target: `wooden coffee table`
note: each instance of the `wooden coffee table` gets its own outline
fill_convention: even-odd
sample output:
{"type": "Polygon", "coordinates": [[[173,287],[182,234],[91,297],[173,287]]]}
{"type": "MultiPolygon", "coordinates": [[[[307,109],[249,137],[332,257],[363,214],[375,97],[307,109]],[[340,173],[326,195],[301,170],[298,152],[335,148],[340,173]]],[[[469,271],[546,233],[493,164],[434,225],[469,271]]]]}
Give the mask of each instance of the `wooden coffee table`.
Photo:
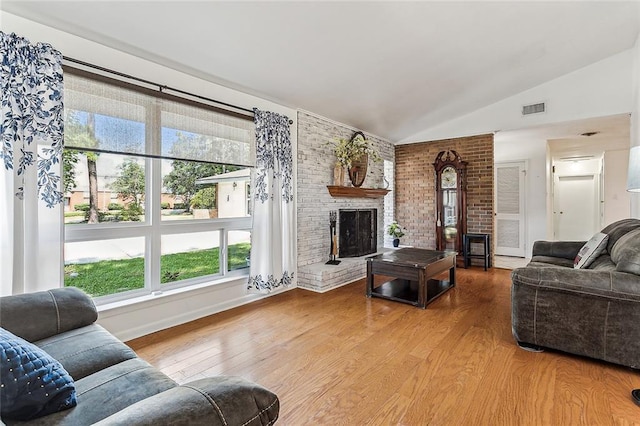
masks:
{"type": "Polygon", "coordinates": [[[427,305],[451,288],[455,286],[456,252],[452,251],[440,251],[412,248],[402,248],[367,258],[367,269],[366,297],[376,297],[406,303],[425,309],[427,305]],[[394,278],[374,287],[374,275],[382,275],[394,278]],[[438,275],[449,270],[449,280],[433,279],[438,275]]]}

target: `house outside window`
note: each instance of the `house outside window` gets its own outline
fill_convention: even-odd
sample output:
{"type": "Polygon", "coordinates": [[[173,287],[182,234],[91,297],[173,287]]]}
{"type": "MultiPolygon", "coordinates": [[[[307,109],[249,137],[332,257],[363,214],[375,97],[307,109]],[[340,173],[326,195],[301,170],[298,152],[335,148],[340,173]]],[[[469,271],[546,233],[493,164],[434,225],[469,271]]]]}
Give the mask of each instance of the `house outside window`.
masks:
{"type": "Polygon", "coordinates": [[[251,220],[246,207],[244,186],[249,182],[255,142],[253,121],[194,102],[156,94],[150,90],[73,69],[65,69],[65,124],[64,185],[68,202],[65,211],[65,286],[78,286],[97,298],[98,303],[160,292],[168,289],[218,281],[228,277],[248,274],[251,220]]]}

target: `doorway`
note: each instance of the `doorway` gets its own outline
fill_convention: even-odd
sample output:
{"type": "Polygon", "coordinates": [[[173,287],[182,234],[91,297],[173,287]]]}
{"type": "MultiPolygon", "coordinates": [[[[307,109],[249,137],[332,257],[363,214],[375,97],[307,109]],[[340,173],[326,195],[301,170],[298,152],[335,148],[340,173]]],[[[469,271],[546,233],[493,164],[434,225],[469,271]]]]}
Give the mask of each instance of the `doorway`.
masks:
{"type": "Polygon", "coordinates": [[[593,160],[580,163],[573,162],[567,166],[560,163],[556,164],[554,176],[553,219],[554,239],[562,241],[588,241],[601,227],[601,211],[600,192],[601,182],[599,170],[599,160],[593,160]]]}

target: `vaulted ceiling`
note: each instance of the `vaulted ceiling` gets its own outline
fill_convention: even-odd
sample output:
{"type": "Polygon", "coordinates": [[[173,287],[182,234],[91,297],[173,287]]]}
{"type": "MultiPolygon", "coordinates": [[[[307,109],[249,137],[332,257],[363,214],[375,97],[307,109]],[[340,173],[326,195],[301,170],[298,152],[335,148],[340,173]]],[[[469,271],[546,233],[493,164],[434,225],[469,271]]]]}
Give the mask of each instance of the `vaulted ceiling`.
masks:
{"type": "Polygon", "coordinates": [[[508,97],[632,47],[639,31],[640,3],[603,1],[535,2],[370,2],[170,1],[13,1],[3,0],[0,9],[83,37],[220,84],[263,97],[293,108],[306,110],[395,141],[406,141],[419,132],[508,97]]]}

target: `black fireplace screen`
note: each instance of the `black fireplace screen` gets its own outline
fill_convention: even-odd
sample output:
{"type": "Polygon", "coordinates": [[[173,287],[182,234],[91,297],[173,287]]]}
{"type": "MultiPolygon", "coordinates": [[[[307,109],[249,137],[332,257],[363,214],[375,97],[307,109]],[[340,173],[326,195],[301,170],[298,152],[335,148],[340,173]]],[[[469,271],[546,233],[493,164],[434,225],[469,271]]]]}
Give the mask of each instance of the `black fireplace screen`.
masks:
{"type": "Polygon", "coordinates": [[[355,257],[362,256],[377,252],[377,209],[339,209],[339,257],[355,257]]]}

